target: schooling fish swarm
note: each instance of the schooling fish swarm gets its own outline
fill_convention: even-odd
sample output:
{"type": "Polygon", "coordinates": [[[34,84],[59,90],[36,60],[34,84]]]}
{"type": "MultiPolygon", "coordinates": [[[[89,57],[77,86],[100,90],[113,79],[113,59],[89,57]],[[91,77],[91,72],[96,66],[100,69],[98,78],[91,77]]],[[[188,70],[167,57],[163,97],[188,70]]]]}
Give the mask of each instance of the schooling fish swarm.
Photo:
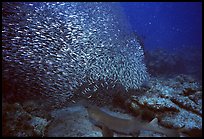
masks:
{"type": "Polygon", "coordinates": [[[143,61],[144,57],[143,49],[136,38],[131,35],[131,31],[117,3],[77,3],[73,2],[69,3],[59,2],[36,2],[31,3],[15,2],[4,2],[2,5],[2,27],[3,81],[7,81],[16,87],[16,93],[20,95],[31,95],[39,93],[58,101],[64,102],[74,95],[74,90],[86,83],[92,88],[85,88],[81,93],[85,94],[92,93],[103,87],[107,87],[114,88],[117,83],[121,84],[126,90],[139,87],[149,76],[146,70],[146,67],[143,61]]]}

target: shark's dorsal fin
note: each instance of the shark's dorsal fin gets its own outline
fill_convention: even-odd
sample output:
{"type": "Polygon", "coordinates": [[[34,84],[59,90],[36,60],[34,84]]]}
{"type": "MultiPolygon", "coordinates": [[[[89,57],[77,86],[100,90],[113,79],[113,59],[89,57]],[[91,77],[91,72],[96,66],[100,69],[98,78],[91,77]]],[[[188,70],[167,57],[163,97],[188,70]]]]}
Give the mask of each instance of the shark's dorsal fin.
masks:
{"type": "Polygon", "coordinates": [[[158,126],[158,118],[154,118],[150,123],[151,124],[155,126],[155,125],[158,126]]]}

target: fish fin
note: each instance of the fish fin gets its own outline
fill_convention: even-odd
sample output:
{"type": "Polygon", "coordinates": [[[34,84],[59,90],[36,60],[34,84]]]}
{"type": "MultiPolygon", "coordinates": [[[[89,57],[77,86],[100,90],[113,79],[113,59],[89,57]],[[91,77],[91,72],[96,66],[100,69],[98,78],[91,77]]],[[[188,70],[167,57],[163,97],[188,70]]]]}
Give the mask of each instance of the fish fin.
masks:
{"type": "Polygon", "coordinates": [[[179,137],[180,136],[178,131],[174,129],[170,129],[162,127],[159,126],[158,122],[158,118],[154,118],[150,123],[154,129],[155,128],[160,129],[162,131],[162,130],[165,132],[162,133],[162,132],[158,132],[160,133],[164,134],[168,137],[179,137]]]}
{"type": "Polygon", "coordinates": [[[155,125],[158,126],[158,118],[154,118],[150,123],[151,124],[155,126],[155,125]]]}
{"type": "Polygon", "coordinates": [[[107,127],[103,125],[102,127],[102,131],[103,137],[113,137],[113,131],[111,130],[107,127]]]}
{"type": "Polygon", "coordinates": [[[182,127],[178,129],[179,132],[183,132],[187,131],[184,124],[183,126],[182,126],[182,127]]]}

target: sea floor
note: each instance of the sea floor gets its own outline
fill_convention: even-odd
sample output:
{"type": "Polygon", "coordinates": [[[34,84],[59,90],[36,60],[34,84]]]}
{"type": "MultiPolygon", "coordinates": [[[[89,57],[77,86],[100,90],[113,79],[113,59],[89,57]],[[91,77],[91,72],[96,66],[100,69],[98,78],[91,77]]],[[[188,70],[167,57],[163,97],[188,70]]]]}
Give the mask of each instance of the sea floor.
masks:
{"type": "MultiPolygon", "coordinates": [[[[184,128],[186,130],[179,136],[202,136],[202,86],[191,77],[186,75],[180,75],[173,78],[152,77],[146,87],[141,90],[142,95],[132,95],[125,101],[124,105],[125,107],[121,108],[111,104],[102,106],[100,108],[108,113],[121,118],[130,118],[134,116],[142,115],[142,119],[147,122],[149,122],[156,117],[158,120],[158,126],[174,129],[184,128]]],[[[45,100],[29,100],[22,102],[9,103],[3,100],[2,105],[2,120],[3,136],[10,136],[25,137],[29,136],[48,137],[102,137],[102,129],[91,122],[86,108],[82,105],[75,103],[60,107],[54,108],[50,108],[50,102],[46,102],[45,100]]],[[[151,131],[140,131],[138,137],[165,137],[165,135],[151,131]]],[[[114,137],[132,137],[132,135],[127,135],[120,133],[114,132],[114,137]]]]}

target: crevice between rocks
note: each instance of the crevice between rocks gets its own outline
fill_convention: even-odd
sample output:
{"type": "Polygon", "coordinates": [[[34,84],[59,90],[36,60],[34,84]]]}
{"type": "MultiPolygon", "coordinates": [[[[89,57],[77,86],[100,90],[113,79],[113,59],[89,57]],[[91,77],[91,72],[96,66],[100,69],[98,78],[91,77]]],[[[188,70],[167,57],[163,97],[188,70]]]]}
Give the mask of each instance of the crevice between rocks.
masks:
{"type": "Polygon", "coordinates": [[[197,111],[187,107],[181,104],[183,103],[179,102],[175,99],[171,98],[170,100],[179,107],[188,111],[192,111],[191,112],[198,115],[202,117],[202,114],[201,114],[197,111]]]}

